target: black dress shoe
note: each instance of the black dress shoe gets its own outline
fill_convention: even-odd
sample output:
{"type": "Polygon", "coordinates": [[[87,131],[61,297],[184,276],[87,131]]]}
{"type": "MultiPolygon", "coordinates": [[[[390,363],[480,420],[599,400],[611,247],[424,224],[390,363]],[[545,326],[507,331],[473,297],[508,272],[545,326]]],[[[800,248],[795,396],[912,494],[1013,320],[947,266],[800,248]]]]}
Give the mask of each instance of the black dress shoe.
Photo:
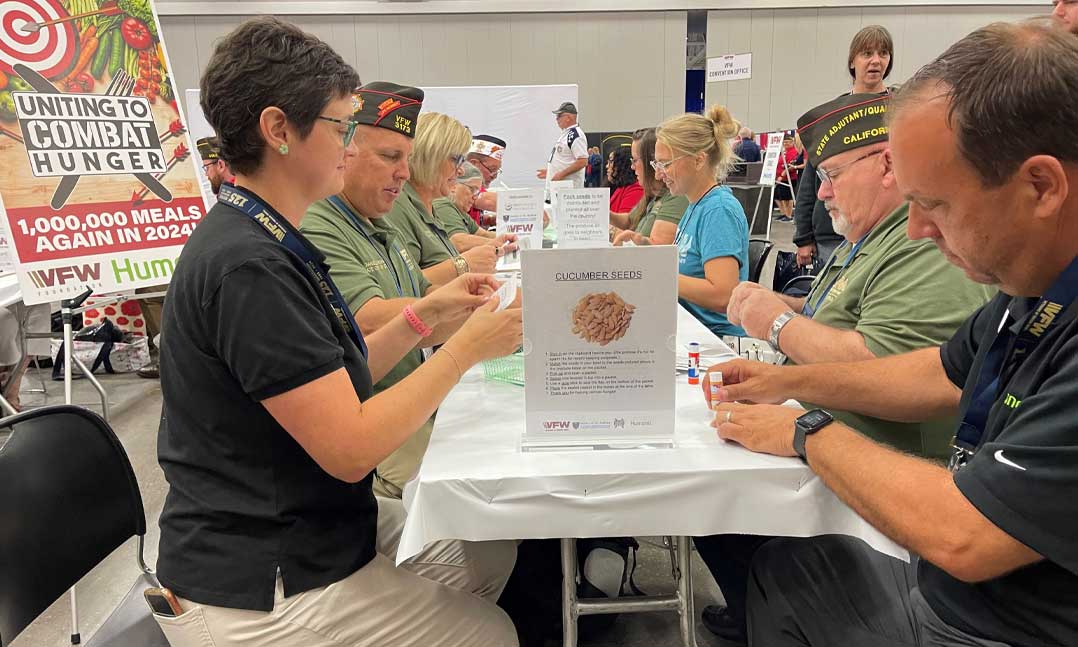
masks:
{"type": "Polygon", "coordinates": [[[717,636],[733,644],[746,645],[748,641],[746,630],[741,621],[729,613],[727,607],[718,605],[707,605],[702,612],[702,620],[707,629],[717,636]]]}

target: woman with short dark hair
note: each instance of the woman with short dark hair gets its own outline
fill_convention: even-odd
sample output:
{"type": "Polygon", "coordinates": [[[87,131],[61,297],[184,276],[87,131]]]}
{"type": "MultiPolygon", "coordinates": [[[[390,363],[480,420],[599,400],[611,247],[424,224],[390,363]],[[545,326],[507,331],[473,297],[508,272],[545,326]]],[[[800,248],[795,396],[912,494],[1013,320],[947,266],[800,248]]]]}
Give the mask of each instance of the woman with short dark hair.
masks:
{"type": "Polygon", "coordinates": [[[498,284],[490,278],[467,275],[415,304],[365,340],[317,251],[297,229],[310,203],[341,191],[345,160],[356,154],[353,89],[360,84],[358,74],[323,42],[276,18],[264,17],[246,22],[218,43],[201,81],[201,108],[221,139],[222,156],[236,172],[235,185],[222,185],[218,201],[184,246],[165,302],[161,352],[163,419],[158,440],[159,461],[170,486],[162,513],[158,577],[178,597],[182,613],[175,617],[155,616],[173,647],[280,647],[296,645],[516,645],[512,623],[490,602],[437,581],[451,581],[466,565],[440,555],[422,564],[426,578],[392,563],[403,511],[377,502],[372,492],[373,469],[427,420],[462,374],[477,361],[514,351],[521,342],[520,309],[493,312],[497,304],[480,293],[498,284]],[[373,398],[372,386],[439,321],[462,317],[474,310],[459,332],[413,374],[373,398]]]}

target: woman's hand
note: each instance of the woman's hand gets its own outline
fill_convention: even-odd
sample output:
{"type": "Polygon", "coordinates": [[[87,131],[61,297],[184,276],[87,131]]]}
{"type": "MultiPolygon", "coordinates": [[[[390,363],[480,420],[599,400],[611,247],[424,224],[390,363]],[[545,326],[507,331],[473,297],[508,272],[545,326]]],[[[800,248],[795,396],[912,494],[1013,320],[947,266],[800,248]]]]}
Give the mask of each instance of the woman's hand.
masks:
{"type": "Polygon", "coordinates": [[[492,275],[482,274],[466,273],[445,285],[433,290],[413,305],[413,309],[426,325],[433,327],[440,323],[462,319],[489,301],[491,293],[501,285],[492,275]]]}
{"type": "Polygon", "coordinates": [[[613,246],[622,246],[627,240],[638,246],[647,245],[650,243],[648,238],[632,230],[622,230],[613,240],[613,246]]]}
{"type": "Polygon", "coordinates": [[[499,298],[495,296],[486,304],[476,310],[445,345],[454,357],[468,366],[461,366],[461,370],[465,371],[479,361],[505,356],[514,352],[522,345],[522,308],[508,308],[500,312],[494,312],[498,306],[499,298]]]}

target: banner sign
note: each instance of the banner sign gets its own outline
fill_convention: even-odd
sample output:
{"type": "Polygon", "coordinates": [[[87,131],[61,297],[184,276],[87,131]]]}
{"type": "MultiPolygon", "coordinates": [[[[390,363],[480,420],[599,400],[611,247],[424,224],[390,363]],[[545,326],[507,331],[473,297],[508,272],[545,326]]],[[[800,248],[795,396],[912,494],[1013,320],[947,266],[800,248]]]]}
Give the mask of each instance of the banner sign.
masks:
{"type": "Polygon", "coordinates": [[[176,98],[160,28],[151,0],[0,0],[4,15],[0,21],[0,217],[7,226],[8,241],[25,303],[34,304],[67,298],[90,288],[99,293],[167,284],[182,246],[205,212],[185,124],[176,98]]]}
{"type": "Polygon", "coordinates": [[[780,157],[782,153],[782,146],[784,133],[780,131],[767,134],[767,145],[764,154],[763,166],[759,183],[760,185],[771,186],[775,184],[777,175],[777,170],[780,157]]]}

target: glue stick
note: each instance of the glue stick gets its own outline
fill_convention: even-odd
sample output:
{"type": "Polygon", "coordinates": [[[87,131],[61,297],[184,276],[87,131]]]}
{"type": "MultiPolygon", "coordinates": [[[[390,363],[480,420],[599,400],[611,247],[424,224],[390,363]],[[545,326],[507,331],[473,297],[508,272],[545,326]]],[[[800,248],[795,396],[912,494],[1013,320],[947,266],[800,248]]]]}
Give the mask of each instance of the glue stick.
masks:
{"type": "Polygon", "coordinates": [[[700,345],[696,342],[692,342],[688,344],[688,384],[699,384],[700,376],[699,370],[700,356],[700,345]]]}
{"type": "Polygon", "coordinates": [[[709,408],[714,409],[721,401],[719,394],[720,389],[723,387],[723,377],[721,371],[712,371],[709,375],[710,388],[709,389],[709,408]]]}

